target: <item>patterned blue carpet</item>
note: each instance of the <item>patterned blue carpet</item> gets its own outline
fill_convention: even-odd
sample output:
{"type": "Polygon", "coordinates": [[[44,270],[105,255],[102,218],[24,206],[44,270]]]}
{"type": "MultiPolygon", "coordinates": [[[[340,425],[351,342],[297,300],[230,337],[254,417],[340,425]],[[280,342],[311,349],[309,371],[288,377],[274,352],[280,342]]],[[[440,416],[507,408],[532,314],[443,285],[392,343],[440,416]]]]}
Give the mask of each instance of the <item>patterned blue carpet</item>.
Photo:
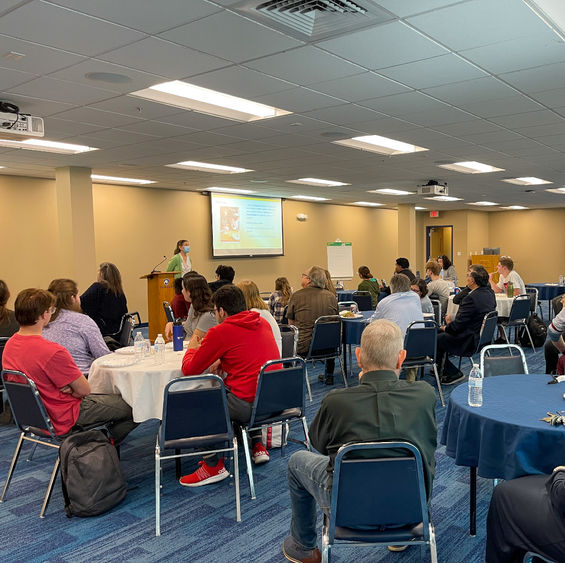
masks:
{"type": "MultiPolygon", "coordinates": [[[[41,447],[29,463],[22,456],[4,503],[0,505],[0,524],[2,531],[1,559],[10,562],[30,562],[134,561],[138,562],[179,561],[233,562],[237,561],[285,562],[279,545],[288,533],[290,517],[289,500],[286,483],[286,463],[288,456],[301,446],[290,444],[283,459],[279,450],[272,450],[271,462],[255,469],[257,499],[251,502],[246,474],[241,471],[242,523],[236,523],[232,480],[194,490],[181,487],[176,481],[173,461],[164,464],[162,503],[162,537],[154,536],[154,450],[157,422],[145,422],[133,432],[122,447],[122,464],[130,490],[122,504],[102,516],[84,519],[66,519],[59,480],[44,520],[38,516],[55,454],[41,447]]],[[[478,478],[477,537],[468,536],[468,468],[456,467],[451,459],[445,456],[445,447],[439,447],[436,454],[437,463],[432,504],[432,518],[436,528],[439,561],[472,563],[484,561],[485,524],[492,487],[492,481],[478,478]]],[[[410,562],[430,559],[427,551],[414,546],[402,553],[391,553],[385,548],[354,548],[337,546],[331,555],[334,561],[354,561],[410,562]]],[[[0,479],[3,483],[17,438],[16,427],[0,426],[0,479]]],[[[320,366],[310,372],[314,401],[308,408],[308,420],[311,420],[328,388],[317,381],[320,366]]],[[[544,372],[543,350],[539,348],[536,354],[526,350],[530,372],[544,372]]],[[[445,411],[438,402],[436,409],[440,433],[445,411]]],[[[193,471],[196,463],[184,461],[183,472],[193,471]]],[[[447,399],[454,386],[443,388],[447,399]]],[[[434,385],[434,379],[426,374],[425,379],[434,385]]],[[[239,469],[246,467],[241,455],[239,469]]],[[[464,371],[468,374],[469,364],[465,360],[464,371]]],[[[336,369],[336,386],[341,385],[336,369]]],[[[295,436],[300,439],[300,430],[297,426],[295,436]]]]}

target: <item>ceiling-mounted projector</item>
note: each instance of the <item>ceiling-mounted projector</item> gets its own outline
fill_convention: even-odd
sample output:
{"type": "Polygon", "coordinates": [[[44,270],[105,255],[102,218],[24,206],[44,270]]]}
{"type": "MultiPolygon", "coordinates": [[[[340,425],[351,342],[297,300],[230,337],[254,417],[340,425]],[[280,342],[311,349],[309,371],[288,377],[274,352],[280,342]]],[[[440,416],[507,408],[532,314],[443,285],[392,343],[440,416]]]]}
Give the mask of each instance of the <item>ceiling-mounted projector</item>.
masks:
{"type": "Polygon", "coordinates": [[[35,138],[44,136],[44,121],[42,118],[20,113],[0,112],[0,139],[21,141],[27,138],[35,138]]]}
{"type": "Polygon", "coordinates": [[[448,190],[447,183],[442,184],[436,180],[429,180],[426,185],[418,185],[418,194],[423,195],[448,195],[448,190]]]}

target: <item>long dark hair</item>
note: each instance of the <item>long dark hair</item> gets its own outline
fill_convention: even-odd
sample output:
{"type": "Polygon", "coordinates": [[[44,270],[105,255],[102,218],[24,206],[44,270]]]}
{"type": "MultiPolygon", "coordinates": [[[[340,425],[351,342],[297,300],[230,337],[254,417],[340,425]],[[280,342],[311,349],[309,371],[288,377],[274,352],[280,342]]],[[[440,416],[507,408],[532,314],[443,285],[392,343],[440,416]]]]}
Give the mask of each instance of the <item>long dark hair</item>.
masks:
{"type": "Polygon", "coordinates": [[[64,309],[77,312],[81,312],[81,310],[77,303],[72,299],[78,295],[78,287],[75,281],[68,279],[55,279],[49,284],[48,291],[54,295],[56,299],[55,305],[56,309],[55,313],[52,314],[50,322],[56,320],[61,310],[64,309]]]}
{"type": "Polygon", "coordinates": [[[109,290],[117,296],[124,294],[122,283],[121,275],[118,269],[114,264],[107,262],[100,263],[100,282],[105,288],[109,290]]]}
{"type": "Polygon", "coordinates": [[[193,276],[183,279],[183,285],[186,290],[190,292],[190,297],[192,306],[197,315],[213,310],[212,293],[205,278],[199,275],[197,276],[193,276]]]}
{"type": "Polygon", "coordinates": [[[444,254],[445,255],[441,255],[437,258],[441,258],[442,260],[442,268],[445,270],[447,270],[452,264],[451,260],[444,254]]]}
{"type": "Polygon", "coordinates": [[[174,254],[178,254],[180,251],[180,245],[184,242],[190,242],[186,239],[181,239],[177,241],[176,247],[174,251],[174,254]]]}
{"type": "Polygon", "coordinates": [[[10,297],[10,293],[8,289],[7,284],[2,280],[0,280],[0,322],[4,321],[8,314],[8,309],[5,307],[10,297]]]}
{"type": "Polygon", "coordinates": [[[282,306],[286,306],[292,294],[292,289],[286,277],[280,277],[275,280],[275,290],[280,291],[282,296],[281,301],[282,306]]]}

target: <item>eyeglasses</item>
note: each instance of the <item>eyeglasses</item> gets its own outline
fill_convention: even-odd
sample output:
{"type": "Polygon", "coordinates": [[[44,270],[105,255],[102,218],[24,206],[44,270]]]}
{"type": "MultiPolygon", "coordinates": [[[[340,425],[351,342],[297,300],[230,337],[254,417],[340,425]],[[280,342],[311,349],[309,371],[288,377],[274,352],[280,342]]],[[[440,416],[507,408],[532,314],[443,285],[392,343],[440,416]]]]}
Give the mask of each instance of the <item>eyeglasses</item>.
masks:
{"type": "Polygon", "coordinates": [[[304,277],[310,279],[310,276],[308,274],[304,273],[302,273],[302,277],[304,277]]]}

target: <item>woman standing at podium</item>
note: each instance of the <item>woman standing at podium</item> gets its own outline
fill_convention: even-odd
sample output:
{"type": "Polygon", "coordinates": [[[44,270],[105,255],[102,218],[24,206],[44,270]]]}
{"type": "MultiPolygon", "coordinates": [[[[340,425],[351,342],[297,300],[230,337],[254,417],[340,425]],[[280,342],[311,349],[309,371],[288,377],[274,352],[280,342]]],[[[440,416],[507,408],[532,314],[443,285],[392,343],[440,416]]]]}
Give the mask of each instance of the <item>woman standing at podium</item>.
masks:
{"type": "Polygon", "coordinates": [[[174,255],[169,262],[167,267],[167,271],[177,271],[181,273],[175,274],[175,278],[179,278],[192,270],[192,264],[189,256],[190,248],[189,240],[180,239],[177,243],[176,247],[174,251],[174,255]]]}
{"type": "Polygon", "coordinates": [[[82,311],[96,322],[103,336],[113,335],[120,330],[120,326],[123,315],[127,313],[127,302],[122,285],[121,275],[117,267],[113,263],[104,262],[100,264],[98,273],[97,282],[93,283],[80,297],[82,311]]]}

